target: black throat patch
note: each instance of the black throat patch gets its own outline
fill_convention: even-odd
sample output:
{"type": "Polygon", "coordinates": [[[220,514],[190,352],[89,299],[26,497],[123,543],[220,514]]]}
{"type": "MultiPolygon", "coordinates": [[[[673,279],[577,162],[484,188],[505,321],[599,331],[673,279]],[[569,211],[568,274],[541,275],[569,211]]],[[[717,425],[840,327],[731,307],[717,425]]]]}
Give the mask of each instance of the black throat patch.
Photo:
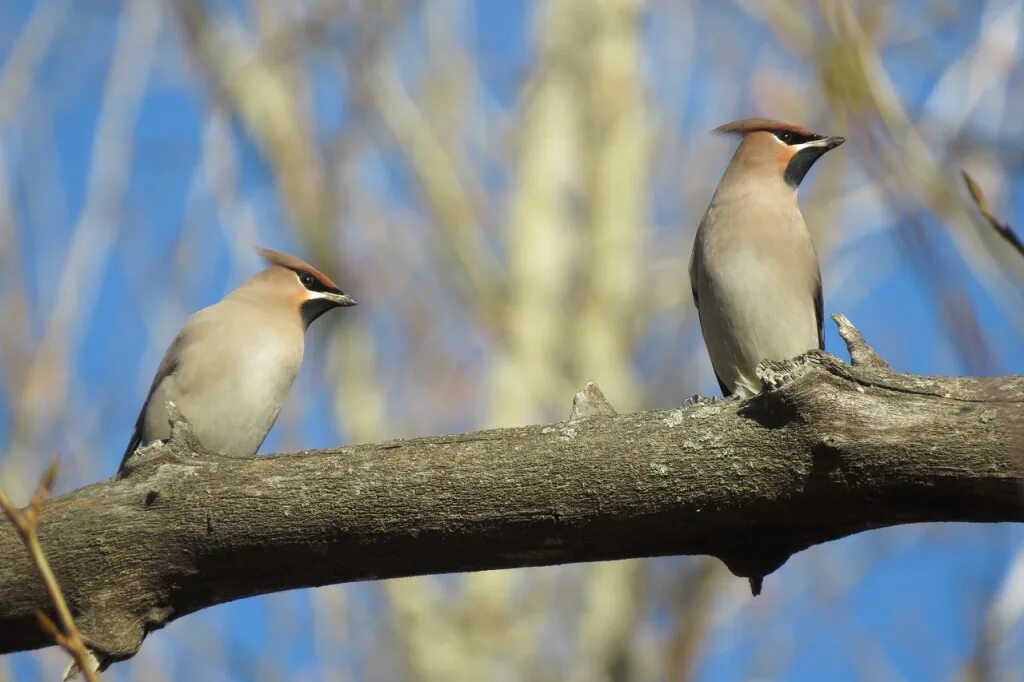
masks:
{"type": "Polygon", "coordinates": [[[332,308],[336,307],[336,303],[324,298],[316,298],[305,300],[300,306],[300,313],[304,324],[306,328],[319,317],[332,308]]]}
{"type": "Polygon", "coordinates": [[[803,148],[793,155],[785,169],[784,178],[787,183],[794,188],[797,188],[813,164],[830,148],[826,146],[815,146],[803,148]]]}

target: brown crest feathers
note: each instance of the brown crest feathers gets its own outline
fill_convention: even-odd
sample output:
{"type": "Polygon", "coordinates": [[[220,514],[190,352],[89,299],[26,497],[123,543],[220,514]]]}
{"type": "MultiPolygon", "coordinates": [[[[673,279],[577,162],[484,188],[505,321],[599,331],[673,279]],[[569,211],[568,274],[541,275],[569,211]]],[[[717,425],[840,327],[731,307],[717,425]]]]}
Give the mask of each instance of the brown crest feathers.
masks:
{"type": "Polygon", "coordinates": [[[780,131],[789,131],[801,136],[812,137],[819,137],[816,133],[805,127],[783,121],[763,118],[752,118],[733,121],[715,128],[713,132],[720,134],[730,134],[742,136],[750,132],[761,131],[773,132],[780,131]]]}
{"type": "Polygon", "coordinates": [[[327,288],[334,290],[338,289],[337,285],[326,275],[311,265],[292,255],[270,249],[261,247],[255,247],[258,254],[261,256],[268,266],[279,266],[297,272],[308,272],[318,279],[327,288]]]}

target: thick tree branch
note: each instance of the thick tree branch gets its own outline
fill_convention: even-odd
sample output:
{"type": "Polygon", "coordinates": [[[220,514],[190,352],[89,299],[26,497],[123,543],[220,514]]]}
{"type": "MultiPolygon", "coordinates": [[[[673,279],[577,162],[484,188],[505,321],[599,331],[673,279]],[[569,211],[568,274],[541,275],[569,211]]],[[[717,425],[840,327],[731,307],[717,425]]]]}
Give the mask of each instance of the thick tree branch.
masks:
{"type": "MultiPolygon", "coordinates": [[[[104,481],[47,501],[38,518],[38,533],[86,643],[107,661],[134,655],[146,632],[208,606],[255,594],[341,582],[423,574],[678,554],[709,554],[722,558],[734,573],[756,579],[778,568],[791,554],[815,544],[873,528],[925,521],[1024,521],[1020,458],[1024,445],[1024,378],[938,378],[894,374],[865,344],[845,318],[839,321],[856,363],[852,366],[819,352],[761,368],[767,389],[755,399],[698,404],[674,410],[615,415],[594,385],[577,396],[576,419],[554,424],[396,441],[243,460],[221,458],[202,451],[181,422],[170,441],[138,452],[124,478],[104,481]]],[[[52,644],[36,624],[34,610],[53,608],[12,528],[0,526],[0,653],[52,644]]]]}

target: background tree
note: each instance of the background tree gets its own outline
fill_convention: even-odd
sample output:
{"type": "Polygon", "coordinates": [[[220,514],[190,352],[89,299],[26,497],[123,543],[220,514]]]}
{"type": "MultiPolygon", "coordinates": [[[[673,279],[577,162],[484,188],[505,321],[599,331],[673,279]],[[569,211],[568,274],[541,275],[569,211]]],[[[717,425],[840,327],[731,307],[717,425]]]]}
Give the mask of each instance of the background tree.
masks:
{"type": "MultiPolygon", "coordinates": [[[[298,250],[333,275],[362,302],[357,314],[324,325],[266,452],[564,418],[567,398],[587,379],[596,379],[619,410],[671,406],[714,387],[685,282],[688,246],[733,143],[706,134],[720,122],[756,113],[797,120],[851,139],[805,186],[801,199],[823,260],[827,311],[847,312],[892,366],[911,372],[995,374],[1021,370],[1023,264],[973,209],[957,174],[966,167],[985,189],[996,212],[1018,224],[1022,155],[1020,1],[978,3],[694,2],[562,0],[548,3],[375,1],[78,3],[57,1],[7,4],[0,15],[0,489],[23,502],[55,451],[62,458],[61,490],[112,474],[153,369],[185,314],[212,301],[257,267],[251,243],[298,250]]],[[[269,596],[199,613],[151,636],[137,658],[111,671],[110,678],[338,679],[474,680],[479,679],[1014,678],[1020,675],[1024,566],[1016,527],[942,526],[875,531],[795,556],[757,601],[713,560],[663,559],[393,581],[269,596]]],[[[65,659],[55,650],[0,659],[0,677],[53,679],[65,659]]]]}

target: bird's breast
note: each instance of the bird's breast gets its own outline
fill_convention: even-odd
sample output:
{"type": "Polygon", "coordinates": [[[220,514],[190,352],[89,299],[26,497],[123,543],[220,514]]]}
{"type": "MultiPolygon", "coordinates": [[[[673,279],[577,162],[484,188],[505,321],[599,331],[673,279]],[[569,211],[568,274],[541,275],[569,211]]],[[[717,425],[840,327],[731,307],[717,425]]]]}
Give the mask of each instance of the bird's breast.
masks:
{"type": "Polygon", "coordinates": [[[260,324],[233,324],[230,318],[203,327],[203,343],[189,344],[184,350],[176,371],[153,396],[158,402],[152,420],[146,418],[153,437],[162,437],[166,416],[161,407],[166,400],[172,400],[190,422],[203,445],[210,450],[233,456],[250,456],[257,451],[274,423],[298,372],[303,353],[303,335],[288,334],[260,324]]]}
{"type": "Polygon", "coordinates": [[[693,283],[698,296],[702,329],[715,370],[727,387],[746,395],[757,391],[759,386],[753,370],[761,360],[784,360],[817,346],[817,328],[815,298],[818,268],[813,245],[799,212],[781,213],[770,206],[748,204],[719,206],[706,217],[697,240],[694,258],[700,264],[693,283]]]}

